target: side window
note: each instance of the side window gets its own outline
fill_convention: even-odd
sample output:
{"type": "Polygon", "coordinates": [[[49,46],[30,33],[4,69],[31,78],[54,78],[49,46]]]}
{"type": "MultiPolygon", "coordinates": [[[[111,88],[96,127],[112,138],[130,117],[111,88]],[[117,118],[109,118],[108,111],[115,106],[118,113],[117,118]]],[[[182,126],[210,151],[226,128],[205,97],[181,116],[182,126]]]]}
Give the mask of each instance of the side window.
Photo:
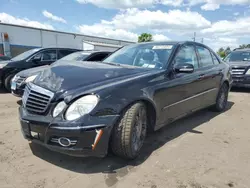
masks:
{"type": "Polygon", "coordinates": [[[48,50],[46,51],[45,51],[41,53],[42,55],[41,61],[56,61],[57,59],[57,55],[56,50],[48,50]]]}
{"type": "Polygon", "coordinates": [[[184,47],[183,45],[177,54],[175,58],[175,62],[177,65],[185,63],[188,63],[193,65],[196,70],[198,67],[198,61],[194,46],[192,45],[184,45],[184,47]]]}
{"type": "Polygon", "coordinates": [[[215,53],[211,52],[214,64],[217,64],[215,65],[220,64],[219,60],[217,58],[214,54],[215,53]]]}
{"type": "Polygon", "coordinates": [[[200,57],[201,67],[206,67],[212,65],[213,65],[213,61],[209,50],[203,47],[199,46],[197,46],[197,50],[200,57]]]}
{"type": "Polygon", "coordinates": [[[74,52],[71,50],[59,50],[58,53],[59,51],[58,55],[58,59],[60,59],[74,52]]]}

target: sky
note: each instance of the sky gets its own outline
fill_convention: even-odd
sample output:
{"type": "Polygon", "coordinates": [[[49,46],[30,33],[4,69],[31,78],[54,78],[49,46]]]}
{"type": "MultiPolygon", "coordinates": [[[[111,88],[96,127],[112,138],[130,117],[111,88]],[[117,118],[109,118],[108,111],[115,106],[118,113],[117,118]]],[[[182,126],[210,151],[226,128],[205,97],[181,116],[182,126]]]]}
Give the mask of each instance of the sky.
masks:
{"type": "Polygon", "coordinates": [[[152,34],[155,41],[182,40],[193,40],[194,32],[196,33],[196,41],[202,42],[217,51],[221,47],[229,46],[233,48],[237,47],[241,44],[250,44],[250,0],[1,0],[0,7],[0,21],[4,23],[8,23],[34,27],[55,30],[78,33],[89,35],[132,41],[137,41],[138,35],[145,32],[152,34]]]}

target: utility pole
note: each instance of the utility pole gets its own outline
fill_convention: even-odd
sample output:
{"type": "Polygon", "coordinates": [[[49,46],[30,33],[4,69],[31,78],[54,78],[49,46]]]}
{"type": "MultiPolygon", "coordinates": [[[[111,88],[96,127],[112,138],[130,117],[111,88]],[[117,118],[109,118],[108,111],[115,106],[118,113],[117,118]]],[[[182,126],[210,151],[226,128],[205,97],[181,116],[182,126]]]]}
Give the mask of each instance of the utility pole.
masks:
{"type": "Polygon", "coordinates": [[[201,41],[202,44],[204,42],[204,38],[202,38],[201,41]]]}
{"type": "Polygon", "coordinates": [[[193,42],[194,41],[195,43],[196,39],[196,32],[194,32],[193,42]]]}

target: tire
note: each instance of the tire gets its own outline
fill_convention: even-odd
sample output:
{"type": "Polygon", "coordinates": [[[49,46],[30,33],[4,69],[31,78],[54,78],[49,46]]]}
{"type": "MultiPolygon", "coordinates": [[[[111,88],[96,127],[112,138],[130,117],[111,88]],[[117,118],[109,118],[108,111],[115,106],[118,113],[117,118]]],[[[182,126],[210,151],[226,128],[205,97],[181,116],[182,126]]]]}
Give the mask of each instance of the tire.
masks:
{"type": "Polygon", "coordinates": [[[5,89],[9,92],[11,92],[11,82],[12,78],[16,75],[15,74],[11,74],[7,76],[4,80],[4,85],[5,89]]]}
{"type": "Polygon", "coordinates": [[[134,159],[140,154],[140,150],[144,142],[146,136],[147,130],[147,113],[145,105],[140,102],[133,105],[129,108],[126,111],[121,118],[119,122],[114,126],[111,139],[111,148],[114,154],[120,157],[127,159],[134,159]]]}
{"type": "Polygon", "coordinates": [[[221,87],[218,93],[217,99],[216,100],[216,104],[214,106],[214,111],[221,112],[225,111],[226,107],[227,107],[228,99],[229,88],[228,88],[227,84],[224,83],[221,87]]]}

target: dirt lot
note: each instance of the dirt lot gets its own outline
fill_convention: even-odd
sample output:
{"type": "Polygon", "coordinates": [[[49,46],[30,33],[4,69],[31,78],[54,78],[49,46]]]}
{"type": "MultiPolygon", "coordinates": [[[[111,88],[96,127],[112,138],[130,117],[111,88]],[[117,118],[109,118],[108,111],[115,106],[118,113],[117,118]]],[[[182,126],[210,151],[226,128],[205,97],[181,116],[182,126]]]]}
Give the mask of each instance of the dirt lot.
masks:
{"type": "Polygon", "coordinates": [[[21,188],[41,188],[45,187],[62,188],[116,187],[129,188],[140,187],[159,188],[225,188],[229,187],[246,188],[250,188],[250,125],[249,121],[250,109],[250,90],[238,90],[230,93],[228,109],[225,113],[220,114],[204,110],[162,129],[148,137],[141,156],[137,160],[130,162],[124,161],[111,155],[103,159],[93,158],[75,158],[66,156],[52,152],[35,144],[31,144],[22,137],[18,120],[18,99],[10,94],[0,93],[0,119],[1,123],[0,136],[0,188],[12,187],[21,188]]]}

